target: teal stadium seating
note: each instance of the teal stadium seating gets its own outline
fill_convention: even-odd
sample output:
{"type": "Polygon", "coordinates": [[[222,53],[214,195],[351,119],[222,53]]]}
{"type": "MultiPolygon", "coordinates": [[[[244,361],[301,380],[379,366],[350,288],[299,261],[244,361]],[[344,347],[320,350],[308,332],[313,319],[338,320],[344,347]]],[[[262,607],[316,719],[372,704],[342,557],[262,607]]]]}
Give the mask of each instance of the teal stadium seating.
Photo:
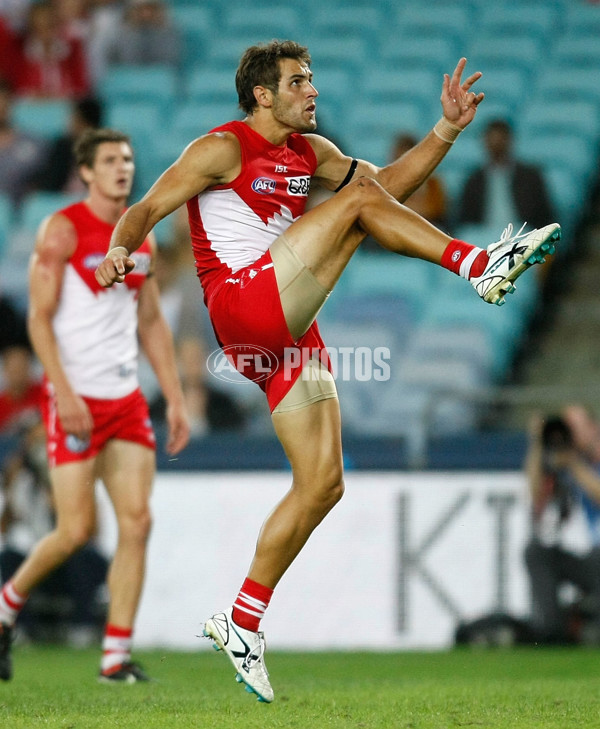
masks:
{"type": "MultiPolygon", "coordinates": [[[[442,73],[451,71],[459,56],[468,56],[468,71],[480,70],[485,74],[477,86],[487,94],[474,122],[438,168],[453,207],[466,174],[483,160],[481,133],[490,118],[501,117],[514,121],[518,155],[542,166],[566,233],[577,226],[597,163],[600,124],[600,6],[580,0],[498,0],[441,0],[394,2],[390,0],[308,0],[301,6],[268,1],[260,3],[172,0],[168,9],[185,42],[180,68],[112,66],[97,90],[107,105],[107,123],[131,134],[136,150],[137,178],[134,198],[146,190],[192,139],[238,114],[233,76],[241,53],[249,45],[275,37],[290,37],[310,46],[318,94],[318,118],[324,131],[348,153],[385,165],[395,133],[408,130],[423,135],[439,117],[442,73]]],[[[413,438],[414,448],[422,434],[414,426],[430,413],[433,392],[443,382],[466,387],[502,381],[540,298],[536,275],[524,277],[505,307],[485,306],[466,282],[432,265],[387,254],[359,252],[348,268],[324,310],[322,320],[326,341],[332,345],[387,342],[394,356],[394,375],[382,394],[368,383],[339,382],[345,421],[361,432],[398,434],[413,438]]],[[[26,262],[39,220],[65,203],[67,199],[34,195],[26,200],[19,215],[0,197],[0,281],[4,289],[26,287],[26,262]]],[[[19,100],[15,106],[15,125],[47,138],[65,131],[69,112],[69,103],[19,100]]],[[[474,428],[477,410],[455,400],[435,412],[437,432],[474,428]]],[[[501,233],[480,228],[451,232],[485,246],[501,233]]],[[[157,231],[163,243],[168,236],[166,225],[157,231]]]]}
{"type": "Polygon", "coordinates": [[[67,127],[71,111],[71,104],[68,100],[38,99],[24,97],[16,100],[12,110],[13,122],[16,127],[33,135],[50,139],[63,133],[67,127]]]}

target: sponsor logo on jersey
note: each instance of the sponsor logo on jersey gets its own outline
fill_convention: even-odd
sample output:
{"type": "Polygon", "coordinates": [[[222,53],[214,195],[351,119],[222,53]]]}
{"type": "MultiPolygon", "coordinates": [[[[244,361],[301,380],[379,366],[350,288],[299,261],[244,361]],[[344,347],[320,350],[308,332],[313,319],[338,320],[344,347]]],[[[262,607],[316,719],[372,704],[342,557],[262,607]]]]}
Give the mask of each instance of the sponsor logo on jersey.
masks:
{"type": "Polygon", "coordinates": [[[127,378],[135,374],[136,370],[135,365],[129,364],[121,364],[118,368],[118,376],[121,378],[127,378]]]}
{"type": "Polygon", "coordinates": [[[129,257],[135,262],[135,268],[133,269],[133,273],[137,273],[139,275],[144,275],[148,274],[150,268],[151,256],[147,253],[134,253],[129,257]]]}
{"type": "Polygon", "coordinates": [[[301,196],[305,197],[308,195],[310,186],[310,176],[301,176],[299,177],[289,177],[285,179],[288,183],[287,193],[292,196],[301,196]]]}
{"type": "Polygon", "coordinates": [[[90,444],[90,439],[81,439],[76,436],[72,434],[68,434],[65,440],[65,445],[67,449],[73,453],[82,453],[87,450],[90,444]]]}
{"type": "Polygon", "coordinates": [[[95,270],[100,264],[104,260],[105,256],[100,253],[94,253],[85,257],[83,263],[84,268],[91,270],[95,270]]]}
{"type": "Polygon", "coordinates": [[[254,191],[261,194],[274,194],[276,187],[276,181],[270,178],[264,177],[258,177],[253,181],[251,186],[254,191]]]}
{"type": "MultiPolygon", "coordinates": [[[[130,257],[135,263],[135,267],[134,272],[143,275],[148,273],[150,268],[150,262],[151,258],[148,253],[133,253],[130,257]]],[[[105,257],[102,253],[92,253],[85,257],[83,261],[84,268],[88,270],[95,270],[101,263],[105,257]]]]}

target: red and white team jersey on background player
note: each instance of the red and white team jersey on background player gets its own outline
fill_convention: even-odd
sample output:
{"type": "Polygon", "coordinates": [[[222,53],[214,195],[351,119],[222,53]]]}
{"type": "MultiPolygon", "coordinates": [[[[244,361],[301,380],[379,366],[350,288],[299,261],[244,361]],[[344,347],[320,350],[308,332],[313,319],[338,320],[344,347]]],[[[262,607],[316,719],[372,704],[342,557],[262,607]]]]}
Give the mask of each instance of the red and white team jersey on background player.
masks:
{"type": "Polygon", "coordinates": [[[62,364],[75,392],[84,396],[101,399],[117,399],[130,394],[138,388],[137,369],[138,346],[137,337],[137,299],[150,267],[151,249],[147,239],[132,257],[136,265],[123,284],[106,289],[97,283],[93,272],[106,255],[114,226],[96,217],[83,201],[58,211],[73,223],[77,236],[77,248],[65,267],[59,304],[53,320],[53,328],[58,343],[62,364]]]}
{"type": "MultiPolygon", "coordinates": [[[[250,351],[266,349],[281,360],[287,348],[300,348],[313,352],[324,352],[324,345],[315,321],[299,341],[292,340],[283,313],[269,249],[271,245],[305,210],[311,179],[317,165],[316,155],[307,140],[301,134],[292,134],[283,146],[273,145],[243,122],[234,121],[216,128],[213,132],[228,131],[236,135],[240,143],[242,166],[239,176],[229,184],[214,186],[188,202],[189,221],[196,266],[217,339],[222,347],[239,346],[250,351]]],[[[286,368],[280,367],[266,379],[259,376],[252,363],[245,360],[242,374],[255,381],[266,393],[271,411],[276,407],[301,373],[302,365],[286,368]]]]}

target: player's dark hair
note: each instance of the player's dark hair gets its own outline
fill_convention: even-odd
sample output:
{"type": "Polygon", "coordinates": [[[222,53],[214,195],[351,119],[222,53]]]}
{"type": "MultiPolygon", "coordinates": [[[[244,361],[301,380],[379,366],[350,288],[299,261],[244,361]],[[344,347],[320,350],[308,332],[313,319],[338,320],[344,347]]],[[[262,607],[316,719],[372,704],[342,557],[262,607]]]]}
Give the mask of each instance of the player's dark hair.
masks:
{"type": "Polygon", "coordinates": [[[257,105],[253,89],[257,86],[263,86],[276,94],[281,76],[280,60],[289,58],[310,66],[311,58],[307,48],[293,41],[288,40],[284,41],[273,40],[266,44],[261,44],[249,47],[242,56],[237,70],[235,79],[239,106],[245,113],[250,114],[256,109],[257,105]]]}
{"type": "Polygon", "coordinates": [[[102,103],[94,97],[84,97],[86,98],[77,99],[74,103],[74,110],[85,124],[93,128],[98,128],[102,125],[103,110],[102,103]]]}
{"type": "Polygon", "coordinates": [[[573,448],[573,438],[571,430],[565,421],[559,417],[550,417],[545,422],[542,429],[541,439],[543,447],[549,450],[558,450],[573,448]]]}
{"type": "Polygon", "coordinates": [[[73,150],[77,166],[84,166],[92,168],[95,161],[98,148],[101,144],[110,142],[127,143],[131,148],[131,142],[129,136],[119,131],[111,129],[104,128],[102,129],[90,129],[83,132],[75,142],[73,150]]]}
{"type": "Polygon", "coordinates": [[[499,131],[507,135],[512,136],[513,130],[511,123],[507,119],[499,118],[494,118],[488,122],[485,128],[485,135],[489,134],[490,132],[499,131]]]}

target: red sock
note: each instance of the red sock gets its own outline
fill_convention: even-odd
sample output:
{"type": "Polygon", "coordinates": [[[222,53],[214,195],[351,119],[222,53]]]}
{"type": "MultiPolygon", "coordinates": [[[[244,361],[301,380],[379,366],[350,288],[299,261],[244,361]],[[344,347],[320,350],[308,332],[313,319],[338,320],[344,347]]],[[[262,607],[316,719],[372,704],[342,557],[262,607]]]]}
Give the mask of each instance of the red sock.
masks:
{"type": "Polygon", "coordinates": [[[111,624],[107,624],[105,630],[102,647],[103,651],[101,666],[102,671],[107,672],[115,670],[124,663],[130,660],[131,655],[132,635],[133,632],[131,628],[123,628],[111,624]]]}
{"type": "Polygon", "coordinates": [[[447,246],[441,258],[441,265],[445,268],[468,280],[473,277],[480,276],[484,271],[489,259],[487,251],[471,244],[453,238],[447,246]]]}
{"type": "Polygon", "coordinates": [[[246,578],[234,603],[232,617],[234,621],[237,625],[250,631],[257,632],[259,628],[260,622],[267,608],[273,593],[273,589],[262,585],[248,578],[246,578]]]}

